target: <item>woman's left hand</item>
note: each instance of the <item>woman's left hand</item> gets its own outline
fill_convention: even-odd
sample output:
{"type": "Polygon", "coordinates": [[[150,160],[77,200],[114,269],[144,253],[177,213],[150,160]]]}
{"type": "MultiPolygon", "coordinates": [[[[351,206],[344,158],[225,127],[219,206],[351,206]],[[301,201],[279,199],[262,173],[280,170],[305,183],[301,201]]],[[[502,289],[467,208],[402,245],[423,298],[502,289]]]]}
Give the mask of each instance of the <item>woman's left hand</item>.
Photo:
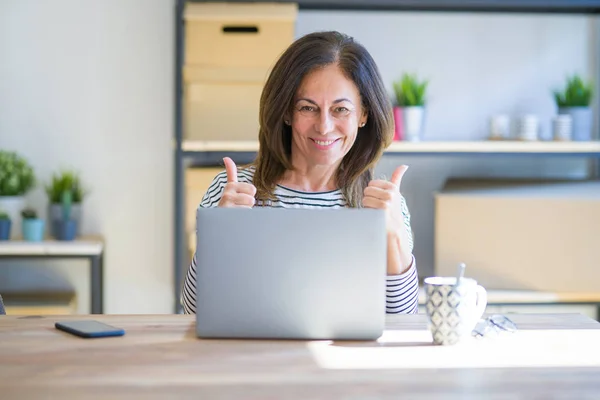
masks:
{"type": "Polygon", "coordinates": [[[387,218],[387,229],[388,233],[398,233],[405,228],[403,215],[401,209],[401,200],[400,187],[403,176],[408,168],[405,164],[395,170],[390,181],[381,179],[370,181],[368,186],[364,190],[363,204],[364,208],[382,209],[386,210],[387,218]]]}
{"type": "Polygon", "coordinates": [[[381,179],[370,181],[368,186],[364,189],[363,203],[363,207],[367,208],[380,209],[386,210],[386,223],[388,238],[388,255],[395,259],[397,262],[388,263],[388,274],[399,274],[408,269],[412,260],[412,256],[411,249],[408,248],[408,235],[411,235],[405,224],[404,217],[402,210],[402,197],[400,191],[400,187],[403,176],[409,167],[403,164],[395,170],[390,181],[381,179]]]}

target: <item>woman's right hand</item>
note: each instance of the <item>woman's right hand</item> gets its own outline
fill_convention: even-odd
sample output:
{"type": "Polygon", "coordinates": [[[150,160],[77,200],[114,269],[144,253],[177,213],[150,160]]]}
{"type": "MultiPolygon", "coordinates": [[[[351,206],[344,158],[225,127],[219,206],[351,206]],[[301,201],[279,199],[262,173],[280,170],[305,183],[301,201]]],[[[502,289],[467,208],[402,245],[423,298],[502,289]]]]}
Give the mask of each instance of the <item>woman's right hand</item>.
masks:
{"type": "Polygon", "coordinates": [[[237,166],[231,158],[226,157],[222,160],[224,161],[227,174],[227,181],[221,198],[218,204],[218,207],[234,208],[253,208],[255,201],[256,187],[250,183],[238,182],[237,175],[237,166]]]}

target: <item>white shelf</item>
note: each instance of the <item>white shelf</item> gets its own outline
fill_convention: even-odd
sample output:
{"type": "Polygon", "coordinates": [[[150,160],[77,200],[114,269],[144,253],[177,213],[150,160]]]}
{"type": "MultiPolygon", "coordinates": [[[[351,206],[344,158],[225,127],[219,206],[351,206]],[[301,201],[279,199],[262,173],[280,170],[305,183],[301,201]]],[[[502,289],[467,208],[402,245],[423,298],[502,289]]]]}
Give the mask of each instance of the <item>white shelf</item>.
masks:
{"type": "Polygon", "coordinates": [[[0,241],[0,256],[96,256],[102,253],[104,245],[103,241],[99,239],[87,239],[83,238],[72,241],[67,241],[45,240],[41,242],[30,242],[18,240],[0,241]]]}
{"type": "Polygon", "coordinates": [[[457,141],[455,142],[393,142],[385,152],[428,152],[451,153],[561,153],[600,153],[600,142],[596,141],[590,142],[566,142],[544,141],[532,141],[530,142],[522,141],[457,141]]]}
{"type": "MultiPolygon", "coordinates": [[[[396,141],[391,144],[385,153],[501,153],[562,154],[579,154],[587,154],[596,153],[600,155],[600,141],[582,142],[570,142],[536,141],[529,142],[521,141],[466,141],[444,142],[402,142],[396,141]]],[[[182,143],[182,151],[191,152],[254,152],[258,150],[258,141],[207,141],[187,140],[182,143]]]]}

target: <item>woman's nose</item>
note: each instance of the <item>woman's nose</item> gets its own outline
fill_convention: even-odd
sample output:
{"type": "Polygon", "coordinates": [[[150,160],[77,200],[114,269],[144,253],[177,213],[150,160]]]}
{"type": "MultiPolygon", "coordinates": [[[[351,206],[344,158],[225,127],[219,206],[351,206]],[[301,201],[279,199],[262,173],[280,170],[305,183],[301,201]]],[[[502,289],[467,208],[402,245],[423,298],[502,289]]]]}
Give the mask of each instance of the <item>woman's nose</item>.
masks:
{"type": "Polygon", "coordinates": [[[323,135],[327,134],[328,133],[332,130],[334,125],[332,117],[327,113],[321,112],[319,118],[316,123],[315,130],[319,133],[323,135]]]}

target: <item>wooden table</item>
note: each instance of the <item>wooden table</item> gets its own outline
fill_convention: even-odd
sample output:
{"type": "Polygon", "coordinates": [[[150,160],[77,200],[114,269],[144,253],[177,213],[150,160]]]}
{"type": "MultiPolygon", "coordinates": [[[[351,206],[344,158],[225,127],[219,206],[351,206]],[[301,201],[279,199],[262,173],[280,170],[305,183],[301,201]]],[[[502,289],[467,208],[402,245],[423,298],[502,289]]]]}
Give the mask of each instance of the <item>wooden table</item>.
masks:
{"type": "Polygon", "coordinates": [[[103,261],[105,249],[105,245],[102,238],[94,237],[87,238],[83,237],[72,241],[60,241],[52,239],[47,239],[41,242],[31,242],[19,240],[3,241],[0,242],[0,259],[4,260],[19,259],[84,259],[89,261],[90,265],[90,301],[92,314],[103,314],[103,261]]]}
{"type": "Polygon", "coordinates": [[[600,323],[578,314],[554,314],[532,315],[511,315],[520,331],[507,337],[481,340],[458,346],[432,346],[424,315],[388,316],[386,333],[377,341],[367,342],[296,341],[288,340],[203,340],[195,338],[195,317],[184,315],[143,315],[132,316],[98,315],[58,317],[0,317],[0,399],[54,398],[58,399],[166,398],[220,399],[225,398],[261,399],[436,399],[459,398],[596,399],[600,397],[600,323]],[[116,338],[83,339],[55,330],[54,322],[66,319],[96,319],[126,329],[126,336],[116,338]]]}

